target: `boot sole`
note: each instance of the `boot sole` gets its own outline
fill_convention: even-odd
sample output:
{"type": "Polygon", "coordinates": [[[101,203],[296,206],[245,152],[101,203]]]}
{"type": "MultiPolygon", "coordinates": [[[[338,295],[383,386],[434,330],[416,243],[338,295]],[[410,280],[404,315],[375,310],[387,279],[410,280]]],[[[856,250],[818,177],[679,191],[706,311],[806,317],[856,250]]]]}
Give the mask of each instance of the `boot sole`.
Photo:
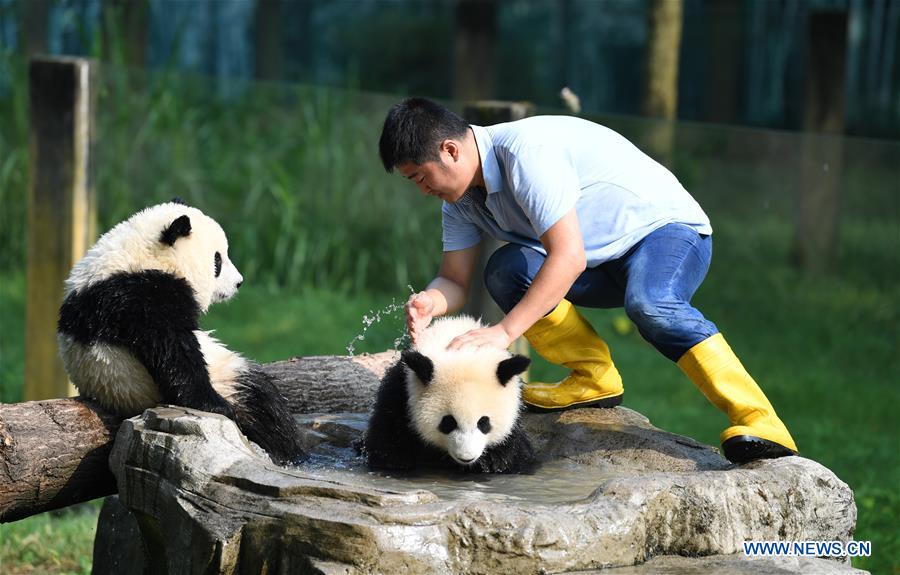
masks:
{"type": "Polygon", "coordinates": [[[722,445],[723,452],[726,458],[733,463],[741,464],[760,459],[766,459],[797,455],[797,452],[772,441],[749,435],[739,435],[728,439],[722,445]]]}
{"type": "Polygon", "coordinates": [[[532,413],[549,413],[566,411],[571,409],[588,408],[611,408],[622,404],[623,394],[620,395],[587,402],[577,403],[566,406],[549,408],[539,406],[524,402],[527,410],[532,413]]]}

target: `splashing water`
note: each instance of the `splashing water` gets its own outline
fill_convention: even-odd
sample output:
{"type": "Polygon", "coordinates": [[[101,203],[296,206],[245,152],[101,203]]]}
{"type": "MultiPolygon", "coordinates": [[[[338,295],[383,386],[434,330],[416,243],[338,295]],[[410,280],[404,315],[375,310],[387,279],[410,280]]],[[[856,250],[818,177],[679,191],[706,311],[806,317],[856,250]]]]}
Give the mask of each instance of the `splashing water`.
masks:
{"type": "MultiPolygon", "coordinates": [[[[349,356],[354,356],[355,346],[358,342],[364,341],[366,333],[373,324],[378,323],[384,318],[394,318],[404,309],[406,302],[397,303],[396,298],[392,298],[391,303],[384,308],[376,311],[371,310],[363,316],[362,323],[362,331],[349,342],[346,348],[349,356]]],[[[404,330],[398,337],[394,339],[394,351],[406,345],[409,340],[409,335],[404,330]]],[[[408,285],[411,294],[417,293],[412,286],[408,285]]]]}

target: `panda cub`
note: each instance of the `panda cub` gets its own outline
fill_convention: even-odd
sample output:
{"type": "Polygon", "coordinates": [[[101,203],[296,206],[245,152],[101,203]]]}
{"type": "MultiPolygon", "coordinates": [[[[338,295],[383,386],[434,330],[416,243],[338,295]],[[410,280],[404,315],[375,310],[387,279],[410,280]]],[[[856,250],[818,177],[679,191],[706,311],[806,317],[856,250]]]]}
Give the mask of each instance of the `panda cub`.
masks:
{"type": "Polygon", "coordinates": [[[233,420],[247,437],[262,447],[277,464],[292,464],[304,459],[295,422],[269,376],[199,328],[199,318],[212,304],[231,298],[243,282],[242,276],[229,259],[227,237],[218,223],[198,210],[175,200],[140,211],[103,235],[73,269],[65,285],[65,297],[61,307],[58,326],[59,350],[69,377],[81,393],[126,418],[162,402],[225,415],[233,420]]]}
{"type": "Polygon", "coordinates": [[[363,442],[363,452],[371,468],[406,470],[424,467],[433,467],[480,473],[516,473],[527,471],[535,461],[532,447],[520,423],[522,408],[520,374],[526,370],[530,362],[528,358],[492,348],[452,350],[445,349],[452,339],[470,330],[484,327],[476,319],[464,317],[438,319],[424,331],[413,348],[402,352],[401,359],[388,370],[381,383],[363,442]]]}

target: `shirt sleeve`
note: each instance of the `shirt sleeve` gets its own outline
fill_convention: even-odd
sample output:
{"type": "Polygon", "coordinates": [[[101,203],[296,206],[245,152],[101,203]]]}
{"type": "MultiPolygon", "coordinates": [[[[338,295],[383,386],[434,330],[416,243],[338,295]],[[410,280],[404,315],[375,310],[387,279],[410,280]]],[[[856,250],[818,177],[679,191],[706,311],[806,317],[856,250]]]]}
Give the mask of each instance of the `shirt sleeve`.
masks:
{"type": "Polygon", "coordinates": [[[507,164],[507,177],[512,195],[529,220],[538,238],[539,238],[575,206],[581,194],[578,175],[572,162],[564,149],[555,149],[544,146],[534,146],[512,155],[507,164]]]}
{"type": "Polygon", "coordinates": [[[469,220],[461,211],[457,206],[444,202],[442,209],[442,229],[443,251],[453,251],[465,249],[476,245],[481,241],[482,233],[478,226],[469,220]]]}

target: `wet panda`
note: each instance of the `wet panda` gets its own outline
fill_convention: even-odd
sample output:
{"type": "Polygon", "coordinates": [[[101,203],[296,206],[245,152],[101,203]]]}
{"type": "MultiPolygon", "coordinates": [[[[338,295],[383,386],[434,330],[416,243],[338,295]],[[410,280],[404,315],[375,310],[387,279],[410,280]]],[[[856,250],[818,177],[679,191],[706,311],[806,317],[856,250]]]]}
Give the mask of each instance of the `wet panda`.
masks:
{"type": "Polygon", "coordinates": [[[242,283],[243,278],[229,259],[227,237],[218,223],[198,210],[175,200],[142,210],[103,235],[73,269],[65,285],[65,296],[60,312],[57,332],[60,354],[69,377],[81,393],[126,418],[162,402],[225,415],[234,420],[245,435],[260,446],[279,464],[297,463],[304,458],[293,417],[271,379],[257,366],[224,346],[205,331],[199,330],[199,318],[211,304],[232,298],[242,283]]]}
{"type": "Polygon", "coordinates": [[[375,404],[362,444],[362,452],[371,468],[405,470],[433,467],[480,473],[516,473],[527,471],[535,462],[532,447],[519,422],[522,411],[520,374],[528,367],[530,360],[522,355],[510,355],[507,351],[490,348],[447,350],[446,346],[458,335],[483,326],[476,320],[464,316],[438,319],[422,334],[414,347],[402,352],[400,360],[387,371],[379,387],[375,404]]]}

